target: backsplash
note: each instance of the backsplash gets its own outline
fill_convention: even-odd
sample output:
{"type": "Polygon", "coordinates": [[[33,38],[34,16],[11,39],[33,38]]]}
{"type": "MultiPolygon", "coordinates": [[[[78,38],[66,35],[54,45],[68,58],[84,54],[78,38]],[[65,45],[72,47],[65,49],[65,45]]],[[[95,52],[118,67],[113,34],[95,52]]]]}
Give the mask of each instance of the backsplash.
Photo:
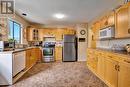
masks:
{"type": "Polygon", "coordinates": [[[114,40],[109,40],[97,41],[97,48],[100,48],[114,50],[125,50],[125,48],[123,48],[127,45],[125,44],[130,44],[130,39],[112,39],[114,40]]]}

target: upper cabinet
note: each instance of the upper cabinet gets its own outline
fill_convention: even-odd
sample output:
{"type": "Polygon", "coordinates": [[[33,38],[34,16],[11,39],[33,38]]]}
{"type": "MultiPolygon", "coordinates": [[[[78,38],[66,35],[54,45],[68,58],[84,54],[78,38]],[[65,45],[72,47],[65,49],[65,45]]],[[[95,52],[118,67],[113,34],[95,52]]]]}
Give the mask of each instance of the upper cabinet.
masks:
{"type": "Polygon", "coordinates": [[[64,34],[71,34],[73,35],[77,32],[73,29],[71,29],[67,28],[69,29],[64,29],[64,34]]]}
{"type": "Polygon", "coordinates": [[[32,41],[33,39],[32,34],[33,36],[33,29],[29,26],[27,29],[27,41],[32,41]]]}
{"type": "Polygon", "coordinates": [[[57,41],[61,41],[63,38],[63,33],[64,33],[62,29],[57,29],[56,35],[56,39],[57,41]]]}
{"type": "Polygon", "coordinates": [[[72,29],[64,28],[57,28],[59,29],[55,28],[50,28],[38,29],[34,27],[31,27],[31,26],[27,28],[27,41],[43,41],[43,37],[51,37],[49,36],[54,37],[55,37],[57,41],[59,41],[63,40],[63,35],[66,34],[70,34],[75,35],[76,34],[76,30],[72,29]]]}
{"type": "Polygon", "coordinates": [[[130,60],[128,61],[124,61],[123,63],[119,63],[119,67],[118,80],[118,87],[130,87],[130,60]]]}
{"type": "Polygon", "coordinates": [[[115,33],[116,31],[116,36],[114,37],[119,38],[130,37],[130,3],[128,3],[122,6],[118,9],[116,11],[116,30],[115,33]]]}
{"type": "Polygon", "coordinates": [[[93,40],[95,40],[95,41],[99,39],[99,30],[105,28],[109,26],[115,25],[115,12],[112,12],[107,15],[103,17],[98,21],[93,24],[92,26],[92,30],[94,34],[93,35],[93,40]]]}
{"type": "Polygon", "coordinates": [[[100,19],[99,18],[98,23],[100,24],[100,28],[97,23],[98,22],[94,23],[93,22],[92,28],[93,34],[94,32],[93,38],[94,40],[98,40],[99,36],[98,37],[99,33],[99,30],[102,29],[106,28],[107,27],[115,25],[115,38],[129,38],[130,36],[130,2],[127,3],[121,6],[117,9],[116,10],[111,12],[108,14],[104,16],[100,19]]]}
{"type": "Polygon", "coordinates": [[[107,15],[102,18],[101,17],[100,23],[101,29],[106,27],[111,26],[115,24],[115,13],[113,11],[111,12],[107,15]]]}
{"type": "Polygon", "coordinates": [[[96,22],[93,26],[92,28],[94,35],[93,36],[93,40],[98,40],[99,38],[99,34],[100,26],[100,22],[96,22]]]}
{"type": "Polygon", "coordinates": [[[115,13],[113,11],[111,12],[107,15],[100,19],[100,27],[101,29],[106,27],[111,26],[115,24],[115,13]]]}
{"type": "Polygon", "coordinates": [[[111,12],[108,16],[107,21],[107,23],[108,21],[107,26],[111,26],[115,24],[115,12],[111,12]]]}
{"type": "Polygon", "coordinates": [[[39,41],[39,29],[34,28],[30,27],[28,27],[27,30],[27,41],[39,41]]]}
{"type": "Polygon", "coordinates": [[[106,27],[108,23],[107,18],[107,16],[106,16],[102,18],[101,18],[100,22],[100,26],[101,28],[105,28],[106,27]]]}

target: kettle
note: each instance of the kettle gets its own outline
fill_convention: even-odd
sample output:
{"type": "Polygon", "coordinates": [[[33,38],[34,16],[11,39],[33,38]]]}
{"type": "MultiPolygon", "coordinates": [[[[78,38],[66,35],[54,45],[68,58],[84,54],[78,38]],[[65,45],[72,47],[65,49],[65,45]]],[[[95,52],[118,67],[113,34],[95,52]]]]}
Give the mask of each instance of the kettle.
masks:
{"type": "Polygon", "coordinates": [[[130,44],[127,44],[125,47],[125,48],[129,54],[130,52],[130,44]]]}

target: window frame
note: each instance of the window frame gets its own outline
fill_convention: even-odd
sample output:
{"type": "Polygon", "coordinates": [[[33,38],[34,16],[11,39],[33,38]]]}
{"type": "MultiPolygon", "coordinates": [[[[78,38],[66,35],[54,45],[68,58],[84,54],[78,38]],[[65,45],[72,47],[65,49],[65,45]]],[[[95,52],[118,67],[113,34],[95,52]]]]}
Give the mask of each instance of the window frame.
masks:
{"type": "MultiPolygon", "coordinates": [[[[22,43],[22,35],[21,37],[22,33],[22,24],[12,19],[8,19],[8,24],[9,32],[10,34],[10,24],[9,26],[10,22],[10,20],[13,24],[13,39],[15,39],[14,36],[14,23],[19,25],[20,26],[19,39],[19,43],[18,44],[22,43]]],[[[9,35],[8,33],[8,37],[9,39],[9,35]]]]}

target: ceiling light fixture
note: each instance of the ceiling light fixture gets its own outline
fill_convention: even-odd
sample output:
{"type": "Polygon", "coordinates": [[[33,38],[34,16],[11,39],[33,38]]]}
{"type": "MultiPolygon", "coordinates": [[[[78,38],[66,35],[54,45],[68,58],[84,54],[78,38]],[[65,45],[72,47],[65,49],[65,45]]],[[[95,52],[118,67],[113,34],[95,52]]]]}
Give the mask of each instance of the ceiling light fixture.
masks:
{"type": "Polygon", "coordinates": [[[59,14],[54,14],[54,17],[58,19],[62,19],[66,16],[64,14],[58,13],[59,14]]]}

